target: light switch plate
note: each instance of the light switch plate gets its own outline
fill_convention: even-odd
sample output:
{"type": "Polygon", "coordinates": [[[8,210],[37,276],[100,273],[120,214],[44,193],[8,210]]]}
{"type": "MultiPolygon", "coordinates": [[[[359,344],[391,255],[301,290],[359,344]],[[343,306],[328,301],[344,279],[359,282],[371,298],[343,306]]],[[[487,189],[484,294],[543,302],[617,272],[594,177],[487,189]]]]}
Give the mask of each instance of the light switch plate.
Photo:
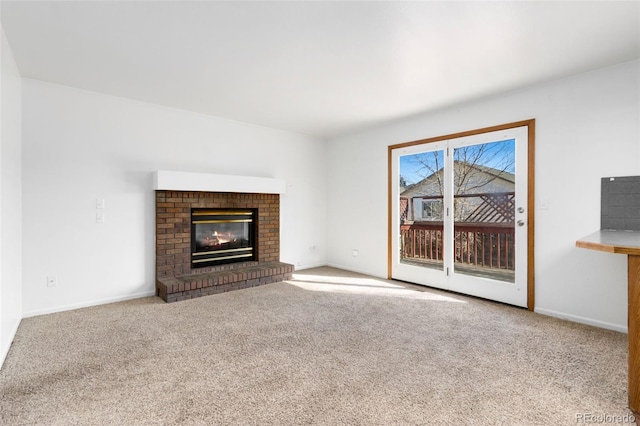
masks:
{"type": "Polygon", "coordinates": [[[541,197],[539,200],[539,209],[542,210],[548,210],[549,208],[549,198],[547,197],[541,197]]]}

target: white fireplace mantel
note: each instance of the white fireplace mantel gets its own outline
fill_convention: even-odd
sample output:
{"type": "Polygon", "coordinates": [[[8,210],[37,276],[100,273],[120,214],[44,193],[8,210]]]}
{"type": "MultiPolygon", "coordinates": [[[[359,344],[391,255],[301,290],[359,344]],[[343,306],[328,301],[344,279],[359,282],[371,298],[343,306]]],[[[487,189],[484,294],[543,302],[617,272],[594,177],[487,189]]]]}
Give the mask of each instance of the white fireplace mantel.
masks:
{"type": "Polygon", "coordinates": [[[155,172],[155,190],[184,191],[221,192],[249,193],[282,194],[286,193],[286,185],[285,181],[281,179],[247,176],[223,175],[199,173],[159,170],[155,172]]]}

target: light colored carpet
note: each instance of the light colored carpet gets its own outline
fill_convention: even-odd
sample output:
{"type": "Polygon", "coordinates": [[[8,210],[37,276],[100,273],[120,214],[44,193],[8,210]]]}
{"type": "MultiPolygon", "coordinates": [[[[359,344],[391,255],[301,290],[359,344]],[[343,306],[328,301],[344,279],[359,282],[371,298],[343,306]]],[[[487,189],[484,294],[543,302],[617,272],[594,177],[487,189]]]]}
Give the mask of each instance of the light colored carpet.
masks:
{"type": "Polygon", "coordinates": [[[503,305],[327,268],[297,272],[291,281],[170,304],[153,297],[24,319],[0,375],[0,424],[5,425],[81,425],[346,424],[575,425],[580,414],[630,417],[627,407],[627,337],[623,334],[559,320],[503,305]]]}

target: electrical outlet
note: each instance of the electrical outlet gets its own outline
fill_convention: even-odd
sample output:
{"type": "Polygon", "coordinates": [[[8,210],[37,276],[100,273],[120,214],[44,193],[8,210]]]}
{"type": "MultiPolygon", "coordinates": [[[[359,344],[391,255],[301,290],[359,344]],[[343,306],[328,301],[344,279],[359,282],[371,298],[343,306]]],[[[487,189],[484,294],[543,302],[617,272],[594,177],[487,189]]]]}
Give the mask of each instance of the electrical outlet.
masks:
{"type": "Polygon", "coordinates": [[[46,280],[47,284],[47,287],[56,287],[57,285],[57,280],[55,276],[47,276],[46,280]]]}
{"type": "Polygon", "coordinates": [[[105,222],[105,213],[99,212],[97,213],[96,214],[96,223],[99,224],[104,224],[105,222]]]}
{"type": "Polygon", "coordinates": [[[96,199],[96,209],[105,209],[105,200],[103,199],[96,199]]]}

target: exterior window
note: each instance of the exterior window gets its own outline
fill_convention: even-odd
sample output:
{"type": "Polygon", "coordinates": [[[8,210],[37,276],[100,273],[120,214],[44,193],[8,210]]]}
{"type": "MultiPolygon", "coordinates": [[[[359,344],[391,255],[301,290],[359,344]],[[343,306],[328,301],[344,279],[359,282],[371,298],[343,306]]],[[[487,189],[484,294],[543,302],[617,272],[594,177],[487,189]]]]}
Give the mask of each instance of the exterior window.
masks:
{"type": "Polygon", "coordinates": [[[442,220],[442,200],[422,200],[422,220],[435,221],[442,220]]]}

